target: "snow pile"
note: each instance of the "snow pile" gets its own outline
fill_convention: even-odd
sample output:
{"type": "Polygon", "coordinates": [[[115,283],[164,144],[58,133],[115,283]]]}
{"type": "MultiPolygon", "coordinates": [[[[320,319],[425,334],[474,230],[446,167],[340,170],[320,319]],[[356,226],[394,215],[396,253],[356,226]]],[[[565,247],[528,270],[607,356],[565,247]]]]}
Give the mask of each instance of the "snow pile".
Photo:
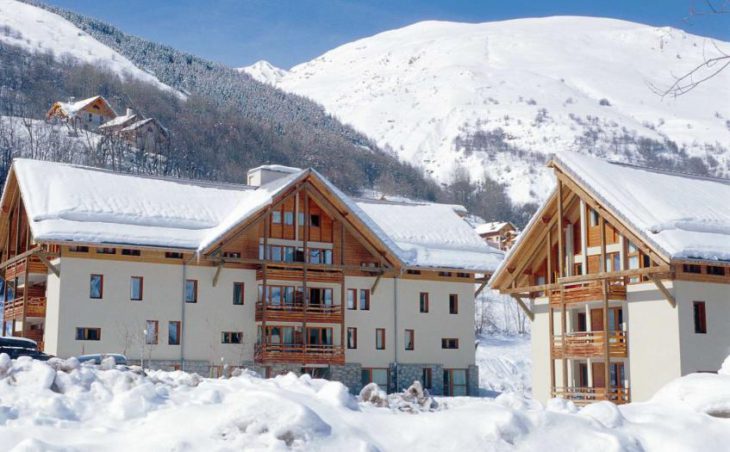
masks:
{"type": "MultiPolygon", "coordinates": [[[[179,371],[145,373],[136,368],[81,365],[76,360],[40,362],[27,359],[12,361],[0,354],[0,440],[3,450],[108,451],[145,450],[428,450],[449,451],[478,450],[725,450],[730,438],[727,420],[696,412],[682,400],[674,399],[617,407],[605,401],[578,411],[571,403],[554,399],[546,406],[510,393],[494,398],[438,398],[438,409],[399,410],[400,402],[420,405],[418,392],[396,396],[402,401],[381,407],[371,402],[378,389],[371,390],[364,403],[348,393],[342,384],[291,374],[265,380],[247,371],[229,379],[206,379],[179,371]]],[[[716,380],[709,389],[694,388],[710,397],[713,391],[728,385],[716,375],[707,377],[716,380]]],[[[683,385],[687,377],[672,384],[683,385]]]]}
{"type": "Polygon", "coordinates": [[[488,394],[493,393],[513,393],[526,396],[531,395],[532,385],[531,378],[530,339],[529,335],[499,336],[484,335],[479,338],[476,353],[476,364],[479,368],[479,387],[488,394]]]}
{"type": "Polygon", "coordinates": [[[49,11],[24,3],[13,0],[0,0],[0,24],[4,27],[4,31],[0,33],[0,41],[12,45],[21,47],[29,51],[52,52],[57,59],[67,54],[82,62],[103,65],[121,76],[129,77],[153,84],[162,89],[175,91],[170,87],[160,82],[155,76],[140,69],[122,55],[97,41],[65,19],[49,11]]]}
{"type": "Polygon", "coordinates": [[[730,96],[730,71],[724,71],[686,96],[661,98],[648,86],[668,87],[675,76],[684,73],[708,58],[730,52],[730,45],[676,29],[594,17],[542,17],[475,24],[426,21],[345,44],[286,72],[277,86],[321,103],[327,111],[375,140],[382,147],[389,147],[403,160],[422,168],[441,182],[449,182],[457,163],[468,169],[473,179],[481,179],[485,171],[494,179],[508,184],[510,197],[519,202],[544,200],[552,183],[548,170],[542,169],[542,158],[556,150],[599,149],[622,158],[642,158],[640,152],[627,145],[627,153],[616,151],[616,143],[628,137],[647,138],[662,143],[667,139],[687,148],[688,155],[718,161],[717,169],[727,174],[730,154],[705,150],[705,145],[716,146],[730,141],[726,103],[730,96]],[[462,142],[477,131],[492,135],[480,152],[468,152],[462,142]],[[510,146],[527,152],[518,153],[504,152],[510,146]]]}

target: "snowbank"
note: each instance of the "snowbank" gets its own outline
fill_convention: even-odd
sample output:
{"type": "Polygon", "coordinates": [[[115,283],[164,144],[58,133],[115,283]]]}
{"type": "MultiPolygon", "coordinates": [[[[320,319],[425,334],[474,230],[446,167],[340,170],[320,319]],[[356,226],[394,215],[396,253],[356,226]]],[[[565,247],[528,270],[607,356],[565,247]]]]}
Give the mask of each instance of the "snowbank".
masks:
{"type": "MultiPolygon", "coordinates": [[[[41,362],[28,359],[11,360],[0,354],[0,444],[3,450],[107,451],[150,450],[384,450],[638,450],[723,450],[730,440],[729,421],[696,412],[680,400],[672,400],[675,410],[667,412],[667,401],[636,404],[618,408],[609,403],[597,404],[577,412],[573,404],[552,400],[547,407],[514,394],[505,394],[493,399],[466,398],[436,398],[437,408],[417,390],[392,398],[384,408],[350,395],[342,384],[290,374],[266,380],[246,371],[230,379],[205,379],[185,372],[145,372],[138,368],[80,365],[76,359],[41,362]],[[401,410],[404,403],[422,408],[401,410]]],[[[728,391],[728,376],[704,375],[713,387],[704,391],[698,384],[693,388],[709,397],[719,390],[728,391]]],[[[686,385],[687,377],[675,384],[686,385]]],[[[365,396],[370,401],[376,390],[365,396]]]]}

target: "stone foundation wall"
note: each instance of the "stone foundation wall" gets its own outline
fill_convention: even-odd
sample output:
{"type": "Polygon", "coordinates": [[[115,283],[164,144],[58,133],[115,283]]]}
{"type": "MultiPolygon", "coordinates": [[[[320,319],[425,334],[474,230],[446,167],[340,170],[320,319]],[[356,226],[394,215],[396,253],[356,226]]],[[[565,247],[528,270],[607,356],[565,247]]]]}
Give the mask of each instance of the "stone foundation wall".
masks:
{"type": "Polygon", "coordinates": [[[348,363],[344,365],[336,365],[330,366],[330,379],[334,381],[338,381],[348,387],[351,393],[358,394],[362,388],[361,375],[362,366],[358,363],[348,363]]]}
{"type": "Polygon", "coordinates": [[[473,396],[479,396],[479,368],[475,365],[470,365],[467,370],[468,380],[467,378],[468,385],[467,392],[468,390],[468,395],[473,396]]]}

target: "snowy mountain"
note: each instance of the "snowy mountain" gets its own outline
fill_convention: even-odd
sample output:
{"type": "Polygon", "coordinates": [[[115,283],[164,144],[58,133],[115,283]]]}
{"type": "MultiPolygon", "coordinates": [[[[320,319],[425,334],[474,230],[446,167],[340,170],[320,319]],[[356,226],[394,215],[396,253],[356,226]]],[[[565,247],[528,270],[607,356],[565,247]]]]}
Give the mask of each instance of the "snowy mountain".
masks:
{"type": "MultiPolygon", "coordinates": [[[[664,99],[650,87],[667,87],[673,80],[673,74],[681,74],[702,61],[704,51],[709,57],[717,52],[708,39],[671,28],[659,28],[619,20],[583,17],[551,17],[476,24],[423,22],[346,44],[286,72],[276,86],[320,102],[329,112],[375,140],[382,147],[389,147],[403,160],[416,164],[441,181],[449,181],[456,164],[468,168],[473,178],[482,178],[485,170],[490,177],[508,185],[511,198],[518,202],[538,200],[546,196],[551,176],[542,166],[548,154],[565,150],[578,150],[621,160],[722,175],[730,174],[730,111],[726,110],[730,94],[730,71],[726,71],[685,96],[664,99]]],[[[730,44],[719,42],[718,47],[730,52],[730,44]]],[[[274,72],[263,63],[254,66],[274,72]]]]}
{"type": "Polygon", "coordinates": [[[251,65],[238,68],[236,69],[240,72],[246,73],[259,82],[266,83],[270,85],[277,85],[284,77],[287,73],[287,71],[276,67],[267,61],[261,60],[251,65]]]}
{"type": "Polygon", "coordinates": [[[62,17],[40,8],[13,0],[0,0],[0,42],[24,48],[29,51],[42,52],[51,52],[57,59],[68,55],[81,62],[100,65],[105,67],[120,75],[151,83],[162,89],[173,90],[168,86],[162,83],[153,75],[139,68],[122,55],[101,43],[62,17]]]}

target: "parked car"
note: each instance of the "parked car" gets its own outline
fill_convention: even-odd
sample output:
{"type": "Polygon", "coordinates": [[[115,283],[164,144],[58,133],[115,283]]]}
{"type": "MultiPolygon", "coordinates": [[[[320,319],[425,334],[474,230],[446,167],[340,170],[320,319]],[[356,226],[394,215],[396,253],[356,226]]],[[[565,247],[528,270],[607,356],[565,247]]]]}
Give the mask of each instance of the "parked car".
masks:
{"type": "Polygon", "coordinates": [[[78,356],[77,359],[82,363],[87,362],[99,365],[107,358],[114,358],[114,365],[127,365],[127,360],[126,356],[122,354],[112,353],[103,353],[101,354],[89,354],[78,356]]]}
{"type": "Polygon", "coordinates": [[[47,361],[51,356],[39,351],[37,343],[31,339],[15,337],[0,337],[0,353],[5,353],[9,355],[11,359],[16,359],[22,356],[28,356],[35,359],[47,361]]]}

